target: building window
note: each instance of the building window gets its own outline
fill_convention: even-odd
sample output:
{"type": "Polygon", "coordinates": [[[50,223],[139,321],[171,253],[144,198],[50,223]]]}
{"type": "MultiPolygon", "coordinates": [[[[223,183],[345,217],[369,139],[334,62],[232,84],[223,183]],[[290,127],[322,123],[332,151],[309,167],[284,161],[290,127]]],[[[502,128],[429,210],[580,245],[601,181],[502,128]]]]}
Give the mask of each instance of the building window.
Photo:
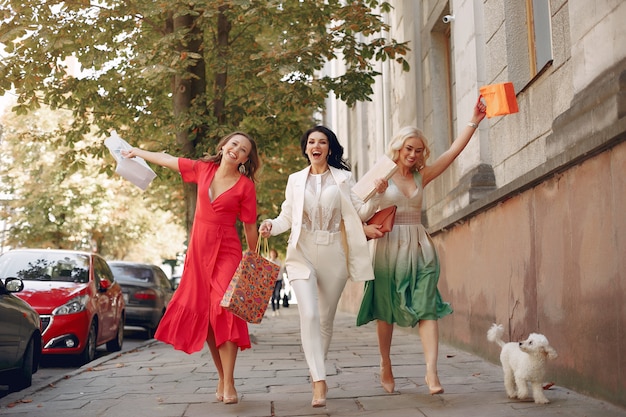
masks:
{"type": "Polygon", "coordinates": [[[430,35],[430,43],[426,60],[429,64],[427,71],[429,78],[426,82],[432,108],[425,116],[431,129],[425,133],[430,140],[431,151],[435,157],[448,149],[454,138],[454,125],[456,117],[455,94],[455,88],[454,47],[451,36],[451,25],[442,23],[442,17],[450,13],[447,7],[432,29],[430,35]]]}
{"type": "Polygon", "coordinates": [[[516,91],[522,90],[545,68],[552,62],[552,44],[550,8],[548,0],[527,0],[523,2],[505,2],[507,54],[509,78],[514,84],[516,91]]]}
{"type": "Polygon", "coordinates": [[[528,10],[527,11],[530,61],[530,74],[532,78],[539,73],[545,66],[552,62],[553,57],[552,52],[551,22],[550,15],[550,8],[548,0],[526,0],[528,10]]]}

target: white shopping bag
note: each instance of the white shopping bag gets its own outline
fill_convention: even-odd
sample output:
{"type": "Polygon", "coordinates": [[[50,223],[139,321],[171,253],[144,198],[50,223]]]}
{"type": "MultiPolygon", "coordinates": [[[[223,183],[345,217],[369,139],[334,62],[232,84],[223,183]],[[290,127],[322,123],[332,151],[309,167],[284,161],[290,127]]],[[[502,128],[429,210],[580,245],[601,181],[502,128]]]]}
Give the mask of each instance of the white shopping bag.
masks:
{"type": "Polygon", "coordinates": [[[118,136],[114,129],[108,138],[104,142],[117,162],[116,173],[134,184],[143,190],[145,190],[151,181],[156,177],[156,173],[149,167],[145,160],[139,157],[130,158],[126,158],[121,155],[121,150],[130,150],[132,148],[125,140],[118,136]]]}
{"type": "Polygon", "coordinates": [[[366,202],[376,193],[374,181],[380,177],[388,181],[398,168],[395,162],[386,155],[382,155],[378,161],[374,165],[352,188],[353,192],[365,202],[366,202]]]}

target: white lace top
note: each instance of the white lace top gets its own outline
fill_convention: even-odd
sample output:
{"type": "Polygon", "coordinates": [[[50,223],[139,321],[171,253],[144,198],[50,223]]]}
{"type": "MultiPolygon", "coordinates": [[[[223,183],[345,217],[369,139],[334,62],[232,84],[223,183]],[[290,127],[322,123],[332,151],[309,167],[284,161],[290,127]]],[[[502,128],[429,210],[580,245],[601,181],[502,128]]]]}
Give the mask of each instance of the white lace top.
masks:
{"type": "Polygon", "coordinates": [[[309,173],[306,183],[303,218],[303,229],[310,231],[314,231],[321,230],[333,233],[340,231],[341,217],[341,212],[340,191],[329,170],[321,174],[313,174],[309,173]]]}

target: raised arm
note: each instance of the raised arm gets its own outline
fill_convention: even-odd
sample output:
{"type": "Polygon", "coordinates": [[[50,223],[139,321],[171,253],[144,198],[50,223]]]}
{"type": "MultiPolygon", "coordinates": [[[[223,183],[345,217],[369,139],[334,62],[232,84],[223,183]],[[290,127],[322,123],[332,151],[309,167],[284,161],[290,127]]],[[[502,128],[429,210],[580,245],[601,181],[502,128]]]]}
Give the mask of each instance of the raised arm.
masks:
{"type": "Polygon", "coordinates": [[[142,158],[148,162],[167,168],[177,172],[180,172],[178,165],[178,158],[163,152],[153,152],[137,148],[133,148],[130,150],[121,152],[122,156],[129,158],[138,157],[142,158]]]}
{"type": "Polygon", "coordinates": [[[434,163],[423,168],[420,172],[422,176],[422,185],[425,186],[437,177],[447,169],[463,150],[466,147],[481,121],[483,120],[486,114],[486,106],[481,101],[479,96],[474,108],[472,117],[469,123],[463,129],[447,151],[440,155],[434,163]]]}

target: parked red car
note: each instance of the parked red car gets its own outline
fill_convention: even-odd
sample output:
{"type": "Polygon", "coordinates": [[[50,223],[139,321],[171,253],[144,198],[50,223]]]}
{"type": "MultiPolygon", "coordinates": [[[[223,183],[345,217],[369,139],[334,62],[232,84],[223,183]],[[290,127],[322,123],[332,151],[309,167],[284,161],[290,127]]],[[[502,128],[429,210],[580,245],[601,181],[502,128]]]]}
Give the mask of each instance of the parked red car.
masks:
{"type": "Polygon", "coordinates": [[[93,253],[63,250],[29,249],[10,250],[0,256],[0,277],[15,277],[23,280],[25,288],[15,295],[31,305],[40,315],[43,340],[43,355],[55,354],[78,355],[82,363],[88,363],[94,359],[97,346],[106,343],[107,350],[112,352],[121,350],[124,336],[125,306],[121,289],[114,279],[110,267],[102,257],[93,253]]]}

